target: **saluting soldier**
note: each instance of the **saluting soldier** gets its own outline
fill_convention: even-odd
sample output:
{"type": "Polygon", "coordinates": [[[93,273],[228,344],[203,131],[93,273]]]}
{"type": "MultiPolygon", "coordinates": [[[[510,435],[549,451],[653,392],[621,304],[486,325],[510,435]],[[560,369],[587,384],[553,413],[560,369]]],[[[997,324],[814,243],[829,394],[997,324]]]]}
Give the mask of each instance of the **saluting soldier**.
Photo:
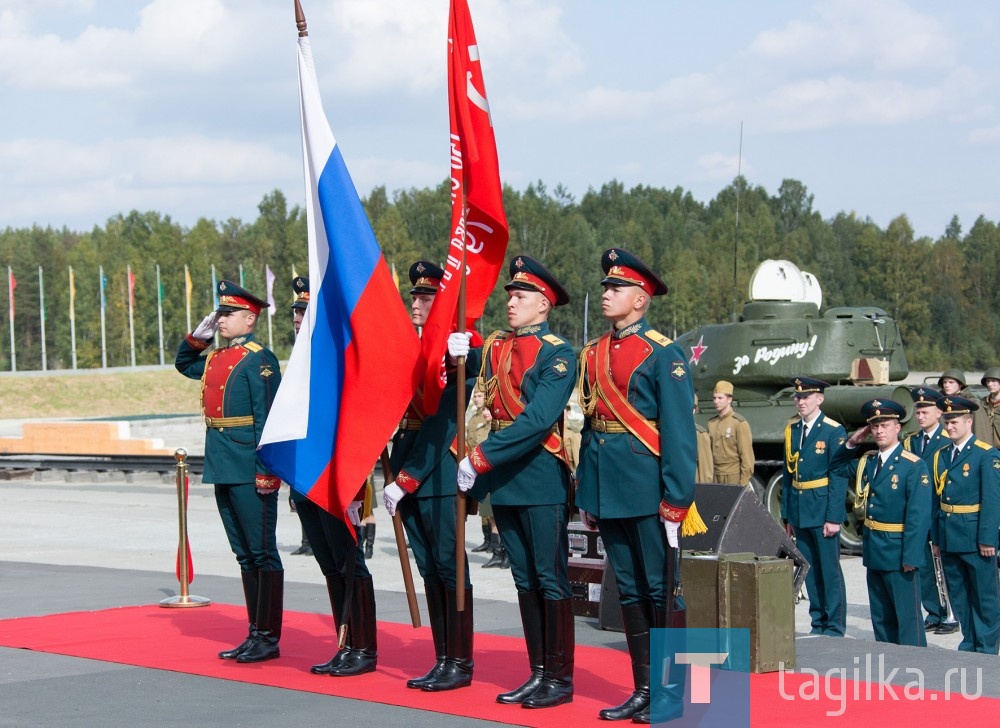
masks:
{"type": "Polygon", "coordinates": [[[714,469],[712,483],[729,484],[749,485],[755,464],[750,426],[745,417],[735,412],[732,406],[734,389],[732,383],[721,379],[714,388],[713,403],[718,414],[710,419],[707,426],[712,446],[712,456],[714,469]]]}
{"type": "MultiPolygon", "coordinates": [[[[457,395],[456,372],[452,367],[436,413],[428,415],[424,405],[422,388],[417,389],[393,439],[390,463],[396,480],[386,485],[382,496],[389,516],[398,510],[423,581],[436,659],[435,664],[424,676],[407,680],[407,687],[432,692],[451,690],[470,685],[473,677],[473,598],[467,560],[463,576],[466,594],[463,612],[457,610],[456,535],[457,513],[456,459],[453,447],[457,432],[457,395]]],[[[416,327],[423,326],[432,308],[444,271],[430,261],[418,261],[410,267],[411,320],[416,327]]],[[[452,359],[469,353],[468,334],[452,334],[448,339],[449,355],[452,359]]],[[[473,371],[478,365],[478,351],[466,360],[473,371]]]]}
{"type": "MultiPolygon", "coordinates": [[[[617,582],[625,632],[632,663],[634,691],[621,705],[600,710],[601,719],[650,723],[650,628],[685,628],[683,602],[677,592],[678,531],[694,499],[697,447],[692,404],[694,393],[683,350],[649,325],[646,315],[653,297],[668,293],[666,284],[641,261],[626,250],[614,247],[603,254],[601,264],[604,272],[602,312],[613,328],[597,340],[587,344],[581,354],[580,399],[585,415],[577,500],[585,525],[599,529],[617,582]]],[[[682,715],[685,680],[684,667],[671,666],[667,685],[657,694],[655,716],[658,722],[682,715]]]]}
{"type": "Polygon", "coordinates": [[[933,548],[941,557],[954,612],[961,626],[963,637],[958,650],[997,654],[1000,644],[1000,597],[996,564],[996,557],[1000,524],[1000,452],[984,441],[976,439],[972,433],[973,413],[979,405],[971,400],[956,396],[944,396],[937,401],[952,443],[934,454],[932,472],[935,493],[931,533],[933,548]]]}
{"type": "Polygon", "coordinates": [[[269,305],[229,280],[218,281],[218,309],[209,315],[181,342],[174,362],[178,371],[189,378],[202,380],[201,402],[207,426],[203,482],[214,484],[216,501],[231,548],[240,567],[250,627],[246,638],[238,647],[220,652],[218,657],[243,662],[258,662],[278,657],[283,613],[283,571],[276,541],[277,504],[280,479],[269,471],[257,455],[256,448],[282,375],[275,355],[255,340],[254,331],[261,309],[269,305]],[[202,356],[217,331],[229,344],[202,356]]]}
{"type": "MultiPolygon", "coordinates": [[[[377,665],[377,627],[373,580],[367,565],[360,540],[356,542],[354,536],[343,521],[320,507],[292,488],[290,495],[315,558],[325,579],[335,625],[338,629],[346,621],[348,628],[344,647],[338,650],[328,662],[311,666],[310,671],[315,674],[326,674],[337,677],[359,675],[374,671],[377,665]],[[349,575],[351,579],[350,604],[345,607],[349,575]],[[350,574],[349,559],[354,559],[353,575],[350,574]]],[[[297,336],[310,299],[309,279],[305,277],[296,277],[293,281],[294,300],[292,304],[293,323],[297,336]]],[[[361,523],[362,515],[361,511],[366,501],[370,504],[370,486],[365,483],[347,510],[347,516],[356,529],[361,523]]]]}
{"type": "Polygon", "coordinates": [[[846,433],[842,425],[824,414],[821,409],[828,383],[809,377],[793,378],[795,404],[799,417],[785,427],[785,467],[782,473],[781,515],[789,534],[796,537],[798,547],[810,565],[805,584],[810,603],[811,633],[842,637],[846,629],[846,591],[840,563],[839,532],[846,513],[845,504],[847,485],[846,478],[830,472],[830,459],[833,453],[846,439],[846,433]]]}
{"type": "Polygon", "coordinates": [[[907,414],[903,406],[891,400],[872,399],[861,406],[861,414],[868,424],[858,430],[835,452],[831,467],[856,483],[856,507],[864,511],[863,563],[866,567],[871,619],[876,640],[904,645],[926,646],[926,638],[920,610],[920,581],[931,511],[931,492],[928,468],[920,456],[902,448],[899,441],[901,418],[907,414]],[[854,453],[870,432],[878,449],[853,460],[854,453]]]}
{"type": "MultiPolygon", "coordinates": [[[[940,424],[941,410],[937,408],[936,401],[942,395],[937,390],[924,386],[910,388],[915,417],[920,429],[905,436],[903,440],[903,448],[920,456],[930,472],[933,465],[933,457],[936,452],[950,443],[947,432],[940,424]]],[[[921,602],[928,615],[924,621],[924,629],[939,634],[951,634],[958,630],[958,622],[949,618],[947,605],[942,603],[930,543],[930,522],[928,522],[928,533],[921,570],[921,602]]],[[[933,493],[929,490],[927,494],[929,502],[933,502],[933,493]]]]}
{"type": "Polygon", "coordinates": [[[526,255],[518,255],[510,262],[507,312],[512,331],[493,333],[484,344],[480,378],[493,417],[490,436],[459,463],[458,486],[480,500],[489,492],[498,529],[506,548],[517,592],[531,675],[522,686],[497,696],[498,702],[543,709],[572,701],[575,636],[568,568],[569,467],[562,438],[563,409],[575,385],[573,347],[549,329],[547,320],[553,307],[569,303],[568,293],[542,264],[526,255]]]}

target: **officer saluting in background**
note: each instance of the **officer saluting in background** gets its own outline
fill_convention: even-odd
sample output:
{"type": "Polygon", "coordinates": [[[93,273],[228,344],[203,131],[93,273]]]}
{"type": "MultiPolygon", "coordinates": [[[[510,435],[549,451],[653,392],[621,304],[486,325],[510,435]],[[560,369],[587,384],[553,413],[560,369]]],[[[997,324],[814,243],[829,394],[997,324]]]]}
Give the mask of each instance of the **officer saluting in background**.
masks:
{"type": "Polygon", "coordinates": [[[794,396],[799,418],[785,427],[785,465],[782,482],[781,515],[789,534],[796,537],[798,547],[810,565],[805,584],[810,603],[811,633],[843,637],[846,627],[846,591],[840,564],[839,531],[845,516],[846,478],[830,473],[830,459],[833,453],[846,439],[846,433],[842,425],[823,414],[821,408],[828,383],[810,377],[801,377],[791,380],[795,388],[794,396]]]}
{"type": "Polygon", "coordinates": [[[996,558],[1000,525],[1000,452],[982,440],[977,440],[972,433],[973,415],[978,406],[974,401],[958,396],[943,396],[937,402],[952,443],[934,454],[932,472],[935,492],[931,533],[932,547],[941,557],[954,613],[960,624],[963,636],[958,650],[997,654],[1000,646],[1000,594],[996,564],[996,558]]]}
{"type": "Polygon", "coordinates": [[[207,428],[206,434],[203,482],[215,484],[215,498],[230,545],[240,567],[249,621],[249,635],[238,647],[218,653],[220,658],[246,662],[258,662],[278,657],[283,613],[283,570],[276,542],[277,505],[280,482],[257,457],[256,448],[281,378],[277,357],[254,339],[254,331],[261,309],[269,305],[229,280],[218,281],[218,310],[206,316],[199,326],[181,342],[174,363],[181,374],[203,382],[201,400],[207,428]],[[202,356],[217,331],[229,344],[202,356]]]}
{"type": "Polygon", "coordinates": [[[910,646],[926,646],[926,638],[919,607],[921,574],[918,568],[923,562],[930,519],[930,481],[927,466],[919,456],[901,448],[898,438],[905,409],[895,401],[873,399],[862,405],[861,414],[868,424],[856,432],[834,453],[831,469],[855,481],[858,505],[864,510],[863,562],[867,569],[867,580],[872,624],[876,640],[910,646]],[[878,449],[852,461],[853,454],[870,432],[878,449]]]}
{"type": "Polygon", "coordinates": [[[489,492],[498,529],[506,547],[517,592],[532,677],[519,687],[496,697],[499,703],[521,704],[525,708],[548,708],[572,701],[575,637],[568,569],[569,468],[561,435],[563,411],[575,384],[574,354],[571,345],[550,331],[547,320],[553,307],[569,303],[569,295],[546,268],[527,255],[518,255],[510,262],[508,320],[514,331],[493,333],[484,344],[480,377],[492,415],[491,435],[459,463],[458,487],[480,501],[489,492]]]}

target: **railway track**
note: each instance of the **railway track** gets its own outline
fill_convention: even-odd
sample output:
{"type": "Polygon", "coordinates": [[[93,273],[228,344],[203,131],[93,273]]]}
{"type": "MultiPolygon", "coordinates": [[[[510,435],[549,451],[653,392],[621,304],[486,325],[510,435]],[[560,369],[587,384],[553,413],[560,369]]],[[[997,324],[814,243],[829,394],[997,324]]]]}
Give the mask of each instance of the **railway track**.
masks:
{"type": "MultiPolygon", "coordinates": [[[[147,456],[125,455],[56,455],[34,454],[9,454],[0,456],[0,473],[16,473],[54,471],[64,471],[146,473],[172,473],[176,471],[177,459],[170,455],[147,456]]],[[[186,460],[190,473],[199,474],[203,473],[204,456],[188,456],[186,460]]]]}

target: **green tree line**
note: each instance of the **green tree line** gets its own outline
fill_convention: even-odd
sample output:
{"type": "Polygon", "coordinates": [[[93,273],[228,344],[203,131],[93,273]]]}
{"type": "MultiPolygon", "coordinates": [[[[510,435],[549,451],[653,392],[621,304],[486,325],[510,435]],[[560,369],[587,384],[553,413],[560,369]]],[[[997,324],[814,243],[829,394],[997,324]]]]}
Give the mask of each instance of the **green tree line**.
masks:
{"type": "MultiPolygon", "coordinates": [[[[966,234],[954,216],[939,238],[917,237],[904,213],[883,228],[848,211],[823,220],[804,183],[787,178],[773,195],[739,177],[704,204],[684,190],[638,186],[628,189],[616,180],[589,191],[578,201],[562,187],[533,183],[521,192],[505,186],[504,199],[510,230],[509,257],[524,252],[542,261],[570,292],[572,303],[556,310],[550,320],[554,329],[577,346],[605,330],[600,311],[600,252],[619,245],[635,253],[663,276],[671,293],[654,303],[649,316],[654,326],[672,337],[701,324],[729,321],[743,302],[751,273],[765,258],[785,258],[818,277],[826,306],[881,306],[899,322],[911,367],[918,370],[979,369],[1000,364],[1000,333],[994,311],[1000,310],[1000,237],[997,223],[980,216],[966,234]]],[[[276,274],[272,345],[279,357],[287,357],[293,341],[290,312],[292,271],[307,274],[306,213],[277,190],[263,196],[255,221],[202,219],[188,229],[155,211],[122,213],[87,232],[37,227],[0,230],[0,264],[11,267],[17,281],[14,332],[18,370],[41,369],[42,351],[38,267],[44,269],[45,339],[48,369],[71,367],[69,266],[75,275],[75,322],[78,368],[101,367],[100,291],[99,266],[105,271],[107,366],[130,365],[127,265],[134,273],[134,329],[137,365],[159,363],[156,267],[162,280],[164,344],[167,362],[187,329],[185,265],[193,278],[192,326],[213,308],[212,265],[220,278],[239,280],[241,265],[246,288],[264,296],[266,265],[276,274]]],[[[450,225],[450,187],[446,180],[436,187],[395,191],[377,188],[362,202],[387,259],[399,275],[402,301],[408,301],[408,266],[419,257],[440,262],[445,255],[450,225]]],[[[503,273],[480,325],[484,333],[506,326],[503,273]]],[[[10,370],[8,306],[1,307],[0,370],[10,370]]],[[[258,332],[266,340],[264,322],[258,332]]]]}

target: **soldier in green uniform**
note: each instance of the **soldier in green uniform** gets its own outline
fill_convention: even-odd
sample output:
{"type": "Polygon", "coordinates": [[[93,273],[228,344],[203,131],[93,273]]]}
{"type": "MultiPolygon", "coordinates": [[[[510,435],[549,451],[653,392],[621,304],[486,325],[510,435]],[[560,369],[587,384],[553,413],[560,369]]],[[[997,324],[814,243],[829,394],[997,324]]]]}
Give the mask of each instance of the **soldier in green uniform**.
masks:
{"type": "Polygon", "coordinates": [[[732,406],[734,389],[732,383],[722,380],[716,383],[713,395],[713,401],[717,414],[708,421],[707,427],[712,444],[713,474],[713,483],[749,485],[755,464],[750,425],[742,415],[735,413],[732,406]]]}
{"type": "Polygon", "coordinates": [[[933,548],[941,557],[954,612],[961,626],[963,638],[958,650],[997,654],[1000,646],[1000,597],[996,564],[996,558],[1000,525],[1000,452],[984,441],[976,439],[972,432],[973,414],[978,405],[971,400],[956,396],[943,396],[937,402],[952,443],[934,454],[931,476],[934,483],[934,500],[931,533],[933,548]]]}
{"type": "Polygon", "coordinates": [[[846,433],[842,425],[821,412],[825,389],[830,384],[814,378],[800,377],[792,380],[798,418],[785,427],[785,466],[782,472],[781,518],[789,534],[796,537],[798,547],[810,565],[806,580],[806,588],[810,603],[811,633],[843,637],[846,627],[846,591],[840,564],[839,531],[846,514],[845,505],[847,482],[845,477],[829,472],[832,453],[846,440],[846,433]]]}
{"type": "MultiPolygon", "coordinates": [[[[941,395],[937,390],[924,386],[911,389],[915,417],[920,429],[903,437],[903,448],[920,456],[930,472],[933,462],[933,454],[950,443],[948,435],[940,422],[941,411],[936,407],[936,401],[941,395]]],[[[928,522],[928,534],[921,568],[921,602],[928,615],[924,621],[924,630],[942,634],[954,633],[958,628],[958,622],[949,617],[947,605],[942,602],[930,544],[930,522],[928,522]]],[[[933,492],[927,494],[929,502],[933,500],[933,492]]]]}
{"type": "MultiPolygon", "coordinates": [[[[464,611],[457,610],[456,536],[457,514],[456,459],[452,449],[457,435],[457,383],[455,369],[451,369],[436,413],[429,414],[425,411],[422,388],[416,391],[393,439],[390,463],[395,480],[385,486],[383,498],[388,515],[393,516],[398,508],[419,571],[423,579],[436,660],[430,671],[421,677],[408,680],[407,687],[432,692],[451,690],[471,685],[473,675],[473,598],[467,560],[462,577],[465,583],[464,611]]],[[[429,261],[416,261],[409,270],[411,285],[411,320],[418,328],[426,322],[445,271],[429,261]]],[[[468,334],[452,334],[449,338],[449,357],[469,354],[468,334]]],[[[472,371],[478,366],[478,351],[466,360],[472,371]]]]}
{"type": "MultiPolygon", "coordinates": [[[[617,582],[625,632],[632,663],[634,691],[623,704],[599,711],[601,719],[650,723],[651,714],[650,673],[650,628],[685,628],[685,612],[677,588],[678,530],[694,499],[697,448],[692,406],[694,391],[683,350],[651,327],[645,317],[653,297],[667,293],[667,286],[642,261],[623,249],[613,248],[604,253],[600,262],[604,270],[602,312],[613,328],[597,340],[587,344],[581,354],[580,399],[585,417],[576,503],[586,526],[599,528],[617,582]]],[[[684,666],[671,666],[667,687],[657,693],[652,717],[658,722],[678,717],[682,714],[685,678],[684,666]]]]}
{"type": "Polygon", "coordinates": [[[988,391],[987,395],[980,401],[980,409],[975,412],[974,431],[977,436],[994,447],[1000,448],[1000,367],[992,367],[986,370],[980,382],[988,391]]]}
{"type": "MultiPolygon", "coordinates": [[[[294,277],[293,282],[293,291],[294,299],[291,307],[292,311],[294,333],[298,335],[304,315],[310,296],[308,278],[304,277],[294,277]]],[[[301,523],[302,535],[300,546],[291,552],[291,555],[314,555],[305,529],[305,525],[301,523]]],[[[292,512],[297,513],[297,506],[293,489],[289,489],[289,505],[292,512]]]]}
{"type": "Polygon", "coordinates": [[[923,563],[931,512],[931,488],[927,466],[920,457],[900,446],[901,419],[906,413],[904,408],[894,401],[873,399],[861,405],[861,414],[868,424],[855,432],[833,455],[830,469],[856,482],[857,506],[864,511],[863,562],[866,567],[871,619],[876,640],[909,646],[926,646],[926,638],[920,610],[920,567],[923,563]],[[878,450],[852,460],[857,449],[870,432],[878,450]]]}
{"type": "Polygon", "coordinates": [[[480,379],[492,414],[491,435],[459,463],[458,486],[480,501],[488,492],[499,531],[505,544],[517,592],[531,675],[518,689],[497,695],[498,702],[520,704],[526,708],[546,708],[569,702],[573,698],[574,624],[568,566],[569,470],[561,435],[562,413],[575,384],[573,347],[550,330],[547,321],[552,308],[569,302],[566,291],[543,265],[524,254],[511,260],[507,312],[512,331],[493,333],[484,344],[480,379]]]}
{"type": "Polygon", "coordinates": [[[246,662],[257,662],[278,657],[283,611],[283,570],[276,542],[277,500],[280,481],[257,457],[256,448],[281,377],[276,356],[253,338],[260,311],[269,305],[229,280],[218,281],[219,308],[204,319],[198,327],[181,342],[174,362],[178,371],[189,378],[202,380],[201,402],[207,427],[203,482],[214,484],[217,505],[231,546],[241,570],[249,624],[249,635],[238,647],[218,653],[220,658],[246,662]],[[217,331],[229,344],[202,357],[217,331]]]}
{"type": "MultiPolygon", "coordinates": [[[[359,675],[374,671],[377,664],[377,627],[373,580],[367,566],[362,546],[343,521],[323,509],[292,488],[290,498],[294,504],[314,556],[326,581],[335,627],[339,628],[346,621],[348,628],[344,647],[338,650],[328,662],[311,666],[310,671],[315,674],[326,674],[337,677],[359,675]],[[345,598],[350,591],[350,604],[345,606],[345,598]],[[348,560],[353,558],[353,571],[348,560]],[[352,588],[347,589],[349,578],[352,588]]],[[[295,298],[292,306],[293,322],[297,336],[309,299],[309,280],[304,277],[297,277],[292,281],[295,298]]],[[[368,487],[366,483],[346,511],[351,523],[357,528],[361,523],[361,510],[368,487]]]]}

